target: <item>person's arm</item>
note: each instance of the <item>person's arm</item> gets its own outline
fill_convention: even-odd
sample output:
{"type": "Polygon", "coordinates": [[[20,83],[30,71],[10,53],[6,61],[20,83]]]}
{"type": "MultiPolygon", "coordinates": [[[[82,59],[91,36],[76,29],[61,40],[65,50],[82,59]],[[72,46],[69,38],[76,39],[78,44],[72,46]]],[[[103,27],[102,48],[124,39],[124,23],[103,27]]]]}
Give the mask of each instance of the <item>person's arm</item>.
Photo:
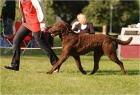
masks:
{"type": "Polygon", "coordinates": [[[44,4],[43,0],[31,0],[32,3],[36,10],[37,14],[38,22],[39,20],[40,24],[41,31],[45,31],[46,25],[46,15],[45,11],[44,4]]]}
{"type": "Polygon", "coordinates": [[[76,33],[80,33],[79,24],[79,23],[75,25],[75,28],[74,26],[72,30],[76,33]]]}
{"type": "Polygon", "coordinates": [[[72,30],[74,31],[78,31],[78,29],[77,25],[75,25],[72,30]]]}
{"type": "Polygon", "coordinates": [[[92,23],[89,23],[89,34],[95,34],[95,33],[92,23]]]}
{"type": "Polygon", "coordinates": [[[78,20],[77,22],[76,20],[72,25],[72,29],[74,29],[77,24],[79,24],[78,20]]]}

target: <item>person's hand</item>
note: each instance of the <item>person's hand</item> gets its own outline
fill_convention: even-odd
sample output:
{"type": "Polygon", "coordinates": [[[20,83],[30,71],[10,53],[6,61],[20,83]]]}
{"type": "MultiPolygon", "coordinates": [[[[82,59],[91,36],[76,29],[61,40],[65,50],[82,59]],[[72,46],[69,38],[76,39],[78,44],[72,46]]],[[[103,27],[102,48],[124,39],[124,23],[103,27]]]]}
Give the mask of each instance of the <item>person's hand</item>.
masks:
{"type": "Polygon", "coordinates": [[[41,28],[42,33],[43,32],[46,32],[46,28],[41,28]]]}
{"type": "Polygon", "coordinates": [[[46,24],[44,23],[40,23],[40,29],[42,32],[46,32],[46,24]]]}

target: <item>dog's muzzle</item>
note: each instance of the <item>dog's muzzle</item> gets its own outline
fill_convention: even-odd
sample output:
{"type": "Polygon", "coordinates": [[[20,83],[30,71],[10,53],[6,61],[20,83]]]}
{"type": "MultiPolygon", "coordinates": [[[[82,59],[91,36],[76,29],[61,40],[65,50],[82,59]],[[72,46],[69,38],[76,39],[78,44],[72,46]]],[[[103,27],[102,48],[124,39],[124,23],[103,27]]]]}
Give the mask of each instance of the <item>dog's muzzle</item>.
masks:
{"type": "Polygon", "coordinates": [[[48,32],[51,33],[51,36],[54,37],[60,34],[60,32],[58,31],[54,31],[52,32],[49,28],[48,32]]]}

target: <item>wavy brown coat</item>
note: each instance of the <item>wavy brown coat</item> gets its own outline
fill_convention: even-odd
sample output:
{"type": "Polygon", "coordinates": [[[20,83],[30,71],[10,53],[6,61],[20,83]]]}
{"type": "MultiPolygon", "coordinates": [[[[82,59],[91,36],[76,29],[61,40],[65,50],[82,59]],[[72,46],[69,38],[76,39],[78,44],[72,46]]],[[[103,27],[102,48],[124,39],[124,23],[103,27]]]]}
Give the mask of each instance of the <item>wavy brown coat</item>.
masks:
{"type": "Polygon", "coordinates": [[[60,58],[52,68],[51,70],[46,73],[51,74],[52,74],[54,70],[62,64],[69,56],[73,56],[73,58],[74,58],[78,68],[83,74],[86,74],[86,72],[87,71],[83,70],[82,64],[81,66],[80,55],[81,55],[85,54],[91,51],[94,51],[93,58],[94,56],[94,67],[91,73],[92,74],[94,74],[99,68],[99,62],[102,55],[105,54],[108,58],[116,63],[120,66],[122,74],[125,74],[125,70],[123,64],[118,58],[116,52],[116,48],[114,42],[115,42],[121,45],[127,45],[132,41],[132,37],[130,37],[127,41],[123,41],[114,37],[102,34],[87,34],[89,33],[82,34],[84,33],[78,34],[74,33],[71,28],[67,23],[63,22],[56,22],[52,28],[48,31],[54,35],[61,35],[62,37],[62,54],[60,58]]]}

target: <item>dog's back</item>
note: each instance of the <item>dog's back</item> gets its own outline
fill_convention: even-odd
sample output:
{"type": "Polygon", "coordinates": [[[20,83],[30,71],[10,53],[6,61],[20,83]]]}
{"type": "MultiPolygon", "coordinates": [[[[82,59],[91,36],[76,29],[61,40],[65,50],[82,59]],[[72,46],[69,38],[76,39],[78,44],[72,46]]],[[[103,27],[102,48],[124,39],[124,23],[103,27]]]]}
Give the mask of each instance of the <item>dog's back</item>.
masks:
{"type": "Polygon", "coordinates": [[[112,42],[114,41],[118,42],[120,44],[129,44],[131,42],[132,38],[128,39],[127,41],[123,41],[119,39],[118,39],[115,37],[111,37],[107,35],[101,34],[76,34],[75,36],[71,35],[73,36],[70,35],[66,37],[64,37],[66,38],[62,40],[65,42],[61,44],[64,44],[61,46],[67,47],[68,45],[71,46],[72,49],[71,50],[70,55],[82,55],[91,51],[96,51],[101,52],[99,51],[103,52],[105,49],[106,47],[106,49],[110,47],[111,48],[113,49],[111,50],[116,50],[115,44],[112,42]]]}

